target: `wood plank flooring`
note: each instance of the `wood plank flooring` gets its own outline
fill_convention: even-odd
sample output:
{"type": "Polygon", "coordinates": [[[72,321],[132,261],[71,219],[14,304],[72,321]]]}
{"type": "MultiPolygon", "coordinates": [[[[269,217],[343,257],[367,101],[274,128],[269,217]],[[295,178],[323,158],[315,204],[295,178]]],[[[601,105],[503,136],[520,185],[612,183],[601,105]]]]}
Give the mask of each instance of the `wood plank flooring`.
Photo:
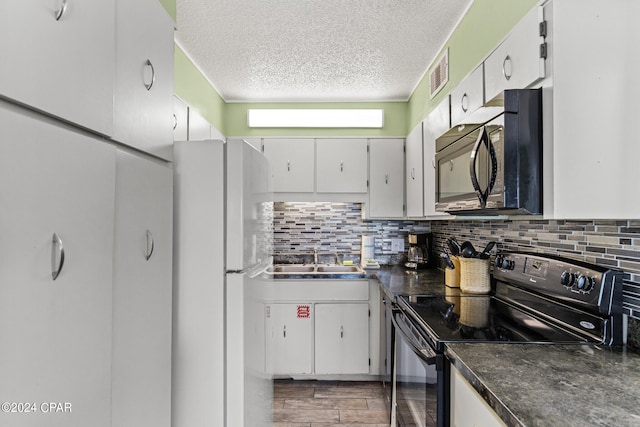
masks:
{"type": "Polygon", "coordinates": [[[374,381],[368,382],[277,380],[274,383],[274,427],[324,427],[335,426],[366,427],[389,427],[389,412],[385,390],[382,383],[374,381]]]}

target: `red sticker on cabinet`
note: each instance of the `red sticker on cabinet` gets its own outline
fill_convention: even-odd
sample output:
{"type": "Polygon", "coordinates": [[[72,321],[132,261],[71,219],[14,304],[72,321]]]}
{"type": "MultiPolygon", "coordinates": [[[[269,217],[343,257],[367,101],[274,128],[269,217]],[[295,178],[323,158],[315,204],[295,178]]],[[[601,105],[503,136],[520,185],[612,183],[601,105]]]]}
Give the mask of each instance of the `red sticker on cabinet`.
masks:
{"type": "Polygon", "coordinates": [[[308,305],[298,305],[297,308],[297,318],[310,318],[310,306],[308,305]]]}

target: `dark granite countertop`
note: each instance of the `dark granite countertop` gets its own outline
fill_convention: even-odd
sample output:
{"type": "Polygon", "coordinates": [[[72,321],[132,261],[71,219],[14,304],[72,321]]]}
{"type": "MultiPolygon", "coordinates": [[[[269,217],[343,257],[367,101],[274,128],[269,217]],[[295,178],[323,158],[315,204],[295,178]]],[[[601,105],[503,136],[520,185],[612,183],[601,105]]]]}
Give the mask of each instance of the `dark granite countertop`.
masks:
{"type": "MultiPolygon", "coordinates": [[[[640,426],[640,355],[621,349],[613,349],[592,345],[544,345],[526,344],[474,343],[470,344],[448,344],[446,354],[452,363],[487,402],[507,425],[527,427],[544,426],[640,426]]],[[[444,273],[438,269],[407,272],[403,266],[384,266],[376,274],[385,295],[392,299],[401,294],[444,294],[444,273]]]]}

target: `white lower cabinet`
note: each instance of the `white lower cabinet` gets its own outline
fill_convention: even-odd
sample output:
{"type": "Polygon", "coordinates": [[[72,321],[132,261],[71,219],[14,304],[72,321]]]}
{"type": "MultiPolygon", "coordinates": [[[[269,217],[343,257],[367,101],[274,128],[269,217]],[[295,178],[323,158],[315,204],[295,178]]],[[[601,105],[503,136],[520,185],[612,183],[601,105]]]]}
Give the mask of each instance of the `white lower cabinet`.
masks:
{"type": "Polygon", "coordinates": [[[498,416],[488,404],[466,380],[456,368],[452,366],[450,376],[450,423],[452,427],[505,427],[506,425],[498,416]]]}
{"type": "Polygon", "coordinates": [[[171,422],[171,347],[172,311],[172,197],[173,171],[166,163],[149,160],[136,155],[118,151],[116,169],[115,232],[113,299],[112,426],[148,425],[169,427],[171,422]]]}
{"type": "Polygon", "coordinates": [[[384,367],[384,347],[381,343],[380,312],[380,294],[377,282],[362,280],[319,279],[291,280],[286,279],[265,284],[272,301],[265,304],[266,346],[266,370],[271,375],[311,378],[348,375],[369,376],[381,374],[384,367]]]}
{"type": "Polygon", "coordinates": [[[315,304],[315,374],[369,374],[369,303],[357,303],[355,304],[315,304]]]}
{"type": "Polygon", "coordinates": [[[17,106],[0,100],[0,126],[3,130],[0,148],[0,328],[4,350],[0,352],[0,394],[6,402],[16,402],[15,412],[0,412],[0,425],[65,427],[151,425],[170,426],[172,257],[172,172],[166,163],[120,152],[113,145],[89,136],[83,132],[17,106]]]}
{"type": "Polygon", "coordinates": [[[267,371],[275,375],[308,374],[313,373],[313,304],[302,303],[298,304],[294,303],[276,304],[265,305],[266,323],[267,371]]]}
{"type": "Polygon", "coordinates": [[[71,130],[0,101],[0,127],[4,130],[0,142],[0,310],[0,334],[2,338],[0,395],[4,401],[33,404],[28,414],[23,407],[15,407],[16,413],[0,411],[0,425],[17,427],[46,425],[52,427],[111,426],[112,261],[114,245],[113,224],[116,149],[71,130]],[[61,403],[61,412],[52,414],[48,402],[61,403]]]}

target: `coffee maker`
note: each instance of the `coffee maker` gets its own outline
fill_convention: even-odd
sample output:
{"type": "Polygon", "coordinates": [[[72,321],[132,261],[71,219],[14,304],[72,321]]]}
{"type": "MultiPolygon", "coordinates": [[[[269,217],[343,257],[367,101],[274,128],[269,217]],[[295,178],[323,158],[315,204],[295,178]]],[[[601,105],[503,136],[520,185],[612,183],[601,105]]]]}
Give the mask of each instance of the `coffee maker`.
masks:
{"type": "Polygon", "coordinates": [[[430,268],[434,263],[431,256],[432,238],[432,233],[410,233],[408,236],[409,247],[407,260],[404,266],[408,269],[416,270],[430,268]]]}

